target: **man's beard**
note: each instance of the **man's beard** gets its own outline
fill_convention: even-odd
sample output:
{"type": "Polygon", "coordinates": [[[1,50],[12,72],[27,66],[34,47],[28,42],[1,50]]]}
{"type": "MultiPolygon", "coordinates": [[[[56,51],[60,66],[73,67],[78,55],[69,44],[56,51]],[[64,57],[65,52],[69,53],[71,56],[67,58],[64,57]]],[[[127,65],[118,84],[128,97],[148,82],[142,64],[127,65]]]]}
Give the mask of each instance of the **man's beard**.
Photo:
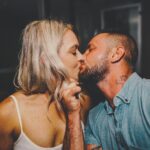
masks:
{"type": "Polygon", "coordinates": [[[105,58],[102,63],[94,66],[90,68],[85,69],[85,71],[80,74],[79,75],[79,82],[83,84],[89,84],[93,83],[91,84],[96,84],[100,81],[101,81],[105,78],[109,71],[109,68],[107,58],[105,58]]]}

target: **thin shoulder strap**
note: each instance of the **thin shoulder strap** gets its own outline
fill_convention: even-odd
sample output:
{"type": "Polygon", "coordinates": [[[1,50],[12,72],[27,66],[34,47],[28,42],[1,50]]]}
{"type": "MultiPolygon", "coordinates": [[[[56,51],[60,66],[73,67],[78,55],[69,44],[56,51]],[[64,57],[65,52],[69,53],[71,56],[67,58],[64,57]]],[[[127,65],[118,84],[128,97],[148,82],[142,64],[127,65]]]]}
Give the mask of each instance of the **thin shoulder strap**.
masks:
{"type": "Polygon", "coordinates": [[[18,117],[21,130],[21,133],[23,131],[22,122],[21,116],[18,103],[16,97],[12,95],[10,96],[14,102],[16,106],[17,113],[18,117]]]}

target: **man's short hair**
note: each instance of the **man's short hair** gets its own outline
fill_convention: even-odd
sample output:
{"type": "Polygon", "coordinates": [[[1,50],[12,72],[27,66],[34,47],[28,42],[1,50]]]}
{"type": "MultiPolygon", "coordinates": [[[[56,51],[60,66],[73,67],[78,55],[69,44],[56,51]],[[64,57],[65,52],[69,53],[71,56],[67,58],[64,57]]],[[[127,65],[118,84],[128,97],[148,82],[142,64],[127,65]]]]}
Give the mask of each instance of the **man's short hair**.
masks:
{"type": "Polygon", "coordinates": [[[106,33],[112,38],[110,39],[114,41],[122,44],[126,50],[127,51],[124,58],[125,58],[126,62],[133,68],[134,68],[137,60],[138,52],[137,44],[135,40],[131,35],[126,32],[125,32],[118,30],[104,29],[106,30],[102,30],[100,33],[100,34],[102,33],[106,33]]]}

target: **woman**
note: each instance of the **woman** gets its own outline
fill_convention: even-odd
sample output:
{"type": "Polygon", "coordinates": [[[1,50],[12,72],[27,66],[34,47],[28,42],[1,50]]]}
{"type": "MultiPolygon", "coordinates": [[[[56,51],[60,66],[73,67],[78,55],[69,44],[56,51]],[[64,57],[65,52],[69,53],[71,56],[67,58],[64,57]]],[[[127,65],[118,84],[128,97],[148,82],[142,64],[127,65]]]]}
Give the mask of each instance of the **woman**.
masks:
{"type": "MultiPolygon", "coordinates": [[[[18,72],[16,80],[17,91],[3,101],[0,105],[0,149],[4,150],[8,150],[12,149],[17,150],[61,150],[66,126],[66,121],[65,117],[61,103],[62,103],[61,91],[64,85],[64,81],[69,83],[72,79],[78,81],[78,74],[80,70],[80,64],[84,60],[78,49],[79,47],[79,43],[75,35],[71,26],[62,22],[54,20],[43,20],[41,21],[34,21],[27,25],[23,33],[23,40],[21,53],[20,58],[20,62],[18,72]]],[[[85,111],[88,107],[83,98],[82,103],[84,106],[82,113],[83,119],[84,117],[85,111]]]]}

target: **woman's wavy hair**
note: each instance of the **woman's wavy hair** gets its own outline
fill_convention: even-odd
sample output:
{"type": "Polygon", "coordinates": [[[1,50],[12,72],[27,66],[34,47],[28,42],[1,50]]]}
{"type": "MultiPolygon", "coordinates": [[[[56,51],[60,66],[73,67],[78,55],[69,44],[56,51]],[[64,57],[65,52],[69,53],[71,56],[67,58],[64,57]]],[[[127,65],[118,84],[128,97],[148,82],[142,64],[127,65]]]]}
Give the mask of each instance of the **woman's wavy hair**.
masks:
{"type": "Polygon", "coordinates": [[[50,20],[46,20],[34,21],[28,24],[25,28],[23,32],[22,41],[22,47],[20,55],[20,61],[18,71],[16,75],[16,77],[14,81],[17,88],[22,90],[27,94],[43,93],[47,91],[48,91],[51,98],[55,100],[59,103],[59,101],[61,98],[59,93],[64,80],[68,80],[69,78],[67,71],[60,58],[58,54],[60,48],[62,44],[62,40],[64,35],[67,30],[73,30],[72,26],[69,24],[56,20],[50,20]]]}

